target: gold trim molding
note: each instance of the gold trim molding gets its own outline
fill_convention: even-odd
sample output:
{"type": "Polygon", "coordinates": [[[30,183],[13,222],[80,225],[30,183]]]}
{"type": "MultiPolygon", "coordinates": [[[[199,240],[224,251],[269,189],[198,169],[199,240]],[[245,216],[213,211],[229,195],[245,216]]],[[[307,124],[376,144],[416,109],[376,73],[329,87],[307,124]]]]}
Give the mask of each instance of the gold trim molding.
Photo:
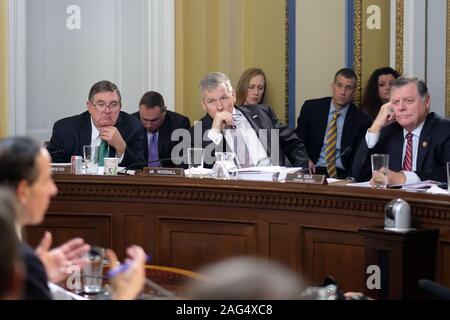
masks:
{"type": "Polygon", "coordinates": [[[404,0],[397,0],[396,3],[396,43],[395,64],[395,69],[401,74],[403,74],[404,64],[404,0]]]}
{"type": "Polygon", "coordinates": [[[445,116],[449,118],[450,116],[450,5],[448,1],[447,2],[447,14],[446,18],[447,20],[446,41],[446,82],[445,84],[446,90],[445,115],[445,116]]]}
{"type": "Polygon", "coordinates": [[[362,77],[362,0],[354,0],[354,49],[353,47],[354,55],[354,63],[353,68],[359,80],[357,83],[356,91],[354,96],[354,100],[357,105],[359,105],[361,101],[362,95],[362,85],[361,81],[362,77]]]}

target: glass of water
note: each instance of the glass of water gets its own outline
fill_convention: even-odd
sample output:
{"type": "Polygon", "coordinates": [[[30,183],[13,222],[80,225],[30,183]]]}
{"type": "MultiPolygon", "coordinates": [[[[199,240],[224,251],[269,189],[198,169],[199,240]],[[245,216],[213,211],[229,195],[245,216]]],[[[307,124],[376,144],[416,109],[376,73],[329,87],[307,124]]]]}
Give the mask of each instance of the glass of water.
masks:
{"type": "Polygon", "coordinates": [[[387,177],[389,168],[389,154],[372,154],[371,156],[372,178],[371,182],[373,188],[386,188],[388,183],[387,177]]]}
{"type": "Polygon", "coordinates": [[[83,158],[85,166],[85,173],[89,175],[97,175],[98,173],[99,157],[99,146],[89,145],[84,145],[83,148],[83,158]]]}

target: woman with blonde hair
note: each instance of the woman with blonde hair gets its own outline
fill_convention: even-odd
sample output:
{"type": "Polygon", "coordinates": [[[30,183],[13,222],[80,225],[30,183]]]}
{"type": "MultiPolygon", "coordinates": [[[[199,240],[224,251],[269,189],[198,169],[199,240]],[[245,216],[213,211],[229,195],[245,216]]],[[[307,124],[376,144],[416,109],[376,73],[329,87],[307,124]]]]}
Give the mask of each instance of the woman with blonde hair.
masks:
{"type": "Polygon", "coordinates": [[[266,91],[267,83],[265,74],[263,70],[259,68],[249,68],[243,72],[239,79],[238,84],[236,90],[236,105],[255,105],[265,103],[267,98],[266,91]]]}

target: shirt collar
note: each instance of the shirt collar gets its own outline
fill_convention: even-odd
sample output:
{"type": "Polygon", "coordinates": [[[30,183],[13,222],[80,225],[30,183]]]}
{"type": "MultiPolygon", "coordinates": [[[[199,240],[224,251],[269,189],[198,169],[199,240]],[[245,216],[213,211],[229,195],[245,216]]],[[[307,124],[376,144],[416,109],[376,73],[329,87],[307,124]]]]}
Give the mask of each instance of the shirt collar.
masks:
{"type": "Polygon", "coordinates": [[[100,133],[98,129],[95,125],[93,121],[92,116],[90,117],[91,123],[91,142],[96,140],[100,135],[100,133]]]}
{"type": "MultiPolygon", "coordinates": [[[[413,136],[421,137],[420,136],[421,132],[423,128],[425,121],[425,119],[417,128],[410,132],[414,135],[413,136]]],[[[404,129],[403,130],[404,138],[406,138],[406,136],[408,133],[408,131],[404,129]]]]}
{"type": "Polygon", "coordinates": [[[329,115],[332,114],[336,111],[338,111],[340,113],[341,117],[345,117],[346,114],[348,110],[350,103],[349,103],[339,110],[334,106],[333,101],[331,98],[330,104],[329,115]]]}

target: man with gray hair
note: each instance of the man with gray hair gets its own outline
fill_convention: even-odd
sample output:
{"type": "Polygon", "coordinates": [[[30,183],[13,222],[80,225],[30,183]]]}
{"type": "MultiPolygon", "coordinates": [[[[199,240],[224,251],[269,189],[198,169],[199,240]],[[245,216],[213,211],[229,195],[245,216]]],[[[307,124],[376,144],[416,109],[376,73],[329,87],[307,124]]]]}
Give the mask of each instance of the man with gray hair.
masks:
{"type": "Polygon", "coordinates": [[[207,114],[191,128],[194,146],[205,148],[205,167],[211,167],[215,161],[214,152],[233,151],[236,155],[236,161],[240,167],[278,165],[284,165],[286,156],[291,165],[297,167],[308,167],[308,157],[303,142],[299,139],[294,130],[279,122],[273,111],[268,105],[248,106],[235,106],[236,96],[229,79],[224,73],[214,72],[206,75],[199,84],[201,100],[201,104],[207,114]]]}
{"type": "Polygon", "coordinates": [[[352,172],[357,180],[362,181],[370,179],[371,171],[370,155],[377,153],[390,154],[388,177],[388,184],[397,184],[414,183],[426,180],[446,181],[446,163],[450,161],[450,121],[437,115],[433,112],[429,113],[431,100],[427,87],[424,81],[415,76],[403,76],[393,81],[391,89],[391,97],[389,102],[383,105],[356,153],[352,172]]]}

